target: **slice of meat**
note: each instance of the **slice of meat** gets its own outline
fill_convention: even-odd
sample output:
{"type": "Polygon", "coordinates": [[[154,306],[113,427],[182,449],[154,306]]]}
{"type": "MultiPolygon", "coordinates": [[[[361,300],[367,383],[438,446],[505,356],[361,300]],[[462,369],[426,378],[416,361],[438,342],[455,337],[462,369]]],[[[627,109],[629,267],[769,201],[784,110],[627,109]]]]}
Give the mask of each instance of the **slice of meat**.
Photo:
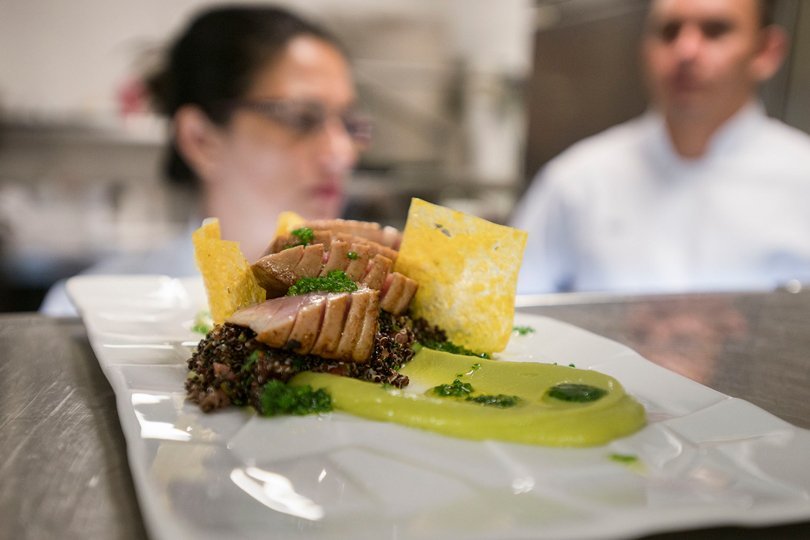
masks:
{"type": "MultiPolygon", "coordinates": [[[[296,235],[290,234],[288,235],[281,235],[274,238],[263,254],[263,256],[270,254],[277,253],[290,248],[301,245],[301,238],[296,235]]],[[[332,239],[332,233],[327,230],[313,230],[313,240],[308,244],[324,244],[326,250],[328,250],[332,239]]]]}
{"type": "Polygon", "coordinates": [[[257,332],[257,339],[262,342],[272,347],[280,348],[284,347],[287,343],[289,335],[292,329],[299,310],[306,300],[305,296],[294,296],[290,297],[283,297],[275,300],[282,304],[278,311],[270,318],[266,320],[264,327],[259,329],[251,328],[257,332]]]}
{"type": "Polygon", "coordinates": [[[384,256],[377,254],[369,262],[366,273],[361,280],[360,283],[365,285],[369,288],[379,290],[383,287],[386,277],[391,271],[393,264],[392,260],[384,256]]]}
{"type": "Polygon", "coordinates": [[[418,288],[418,283],[414,280],[409,278],[398,272],[393,272],[388,275],[385,285],[382,288],[380,308],[395,315],[399,315],[406,312],[414,295],[418,288]]]}
{"type": "Polygon", "coordinates": [[[323,244],[316,244],[305,246],[297,246],[272,254],[262,257],[250,267],[260,286],[266,290],[268,298],[273,298],[285,295],[290,286],[303,277],[314,277],[319,274],[322,264],[324,249],[323,244]]]}
{"type": "Polygon", "coordinates": [[[336,359],[346,359],[353,358],[355,345],[359,339],[362,332],[364,319],[367,315],[367,310],[368,304],[372,295],[372,291],[368,289],[363,290],[352,293],[351,302],[339,343],[337,348],[334,354],[336,359]]]}
{"type": "Polygon", "coordinates": [[[347,293],[333,294],[328,295],[322,323],[319,334],[310,352],[311,354],[327,358],[333,358],[337,349],[351,302],[351,295],[347,293]]]}
{"type": "Polygon", "coordinates": [[[227,320],[227,322],[241,326],[247,327],[253,329],[258,335],[259,331],[253,325],[258,321],[264,319],[271,319],[284,303],[279,302],[274,302],[266,301],[261,303],[241,309],[232,314],[227,320]]]}
{"type": "Polygon", "coordinates": [[[332,234],[333,241],[338,240],[342,240],[350,244],[363,244],[367,247],[371,256],[379,254],[387,257],[393,261],[396,261],[398,254],[397,250],[386,246],[363,237],[346,233],[336,232],[332,234]]]}
{"type": "Polygon", "coordinates": [[[359,362],[367,361],[373,350],[379,315],[379,291],[362,289],[353,293],[323,294],[319,293],[270,299],[260,304],[241,309],[228,318],[227,322],[251,328],[257,335],[257,340],[271,347],[289,349],[301,354],[314,354],[323,358],[359,362]]]}
{"type": "Polygon", "coordinates": [[[298,277],[298,279],[305,277],[314,277],[318,276],[323,266],[324,252],[324,244],[314,244],[304,247],[304,252],[302,258],[296,266],[294,272],[298,277]]]}
{"type": "Polygon", "coordinates": [[[330,249],[327,254],[327,259],[321,271],[320,276],[326,276],[330,271],[337,270],[345,270],[349,263],[351,262],[348,256],[350,249],[350,244],[342,240],[334,240],[331,244],[330,249]]]}
{"type": "Polygon", "coordinates": [[[369,260],[369,250],[367,246],[363,244],[352,244],[350,250],[354,255],[353,257],[349,257],[350,261],[345,270],[348,277],[355,282],[359,282],[366,272],[369,260]]]}
{"type": "Polygon", "coordinates": [[[227,322],[251,328],[257,335],[257,340],[272,347],[281,348],[286,345],[299,311],[308,300],[308,296],[323,296],[321,295],[301,295],[272,299],[256,305],[248,307],[238,311],[228,318],[227,322]]]}
{"type": "Polygon", "coordinates": [[[378,324],[380,308],[380,302],[379,291],[375,290],[370,290],[369,298],[362,321],[362,327],[357,340],[352,351],[352,359],[356,362],[364,362],[371,356],[374,346],[374,338],[378,328],[378,324]]]}
{"type": "Polygon", "coordinates": [[[327,303],[327,296],[323,295],[307,295],[308,297],[299,310],[284,348],[290,349],[299,354],[309,354],[320,333],[325,310],[327,303]]]}
{"type": "Polygon", "coordinates": [[[351,234],[362,237],[394,249],[398,249],[401,242],[401,234],[397,229],[387,226],[382,228],[379,223],[337,219],[331,220],[314,220],[305,222],[303,226],[313,229],[324,230],[351,234]]]}
{"type": "Polygon", "coordinates": [[[264,288],[268,293],[268,297],[278,296],[285,293],[289,286],[295,282],[295,278],[294,270],[300,261],[304,253],[304,246],[298,246],[278,253],[262,257],[251,266],[252,271],[260,286],[264,288]]]}
{"type": "MultiPolygon", "coordinates": [[[[332,248],[332,243],[341,240],[349,244],[365,244],[369,249],[370,257],[379,254],[387,257],[393,261],[397,258],[398,252],[394,249],[385,245],[366,238],[348,233],[323,230],[313,230],[313,236],[314,238],[310,245],[319,244],[323,244],[325,252],[329,252],[332,248]]],[[[284,235],[275,238],[268,247],[263,256],[299,246],[300,239],[294,235],[284,235]]],[[[396,229],[392,229],[398,233],[396,229]]]]}

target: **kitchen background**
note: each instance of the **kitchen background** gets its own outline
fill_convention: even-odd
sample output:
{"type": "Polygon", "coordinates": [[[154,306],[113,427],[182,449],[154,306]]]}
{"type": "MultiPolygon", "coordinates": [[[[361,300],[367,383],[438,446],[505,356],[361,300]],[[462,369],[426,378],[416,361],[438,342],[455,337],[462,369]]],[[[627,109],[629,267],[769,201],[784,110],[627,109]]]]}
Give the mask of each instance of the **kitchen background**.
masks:
{"type": "MultiPolygon", "coordinates": [[[[325,24],[343,40],[352,55],[362,104],[375,118],[375,143],[362,159],[351,188],[350,216],[401,226],[411,196],[418,196],[503,223],[536,170],[571,143],[642,112],[646,105],[637,65],[637,46],[647,0],[288,0],[279,2],[325,24]]],[[[187,223],[188,194],[171,190],[161,180],[159,170],[167,127],[145,109],[137,91],[139,75],[156,61],[163,46],[199,7],[213,2],[198,0],[71,0],[0,0],[0,311],[35,310],[49,284],[119,251],[137,251],[167,240],[187,223]]],[[[772,115],[810,133],[810,4],[797,0],[781,0],[776,18],[794,35],[791,56],[781,73],[764,89],[763,100],[772,115]]]]}

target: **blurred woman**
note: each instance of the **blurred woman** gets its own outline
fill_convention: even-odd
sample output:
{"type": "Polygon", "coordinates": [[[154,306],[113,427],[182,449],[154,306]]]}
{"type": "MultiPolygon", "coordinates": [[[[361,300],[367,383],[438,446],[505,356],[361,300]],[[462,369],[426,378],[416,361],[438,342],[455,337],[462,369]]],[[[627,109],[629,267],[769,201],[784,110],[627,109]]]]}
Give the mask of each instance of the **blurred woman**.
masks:
{"type": "MultiPolygon", "coordinates": [[[[224,7],[211,9],[198,14],[170,48],[165,67],[147,81],[156,109],[171,120],[172,132],[166,164],[167,178],[176,184],[197,186],[200,197],[198,217],[218,216],[224,239],[237,240],[249,261],[257,260],[273,235],[278,214],[289,209],[310,219],[338,217],[343,207],[347,178],[370,134],[368,123],[358,114],[355,105],[355,91],[346,54],[336,40],[323,29],[284,10],[273,7],[224,7]]],[[[119,257],[90,268],[87,273],[165,274],[171,276],[196,275],[189,231],[170,245],[148,253],[119,257]]],[[[73,314],[62,284],[50,291],[40,311],[50,314],[73,314]]]]}

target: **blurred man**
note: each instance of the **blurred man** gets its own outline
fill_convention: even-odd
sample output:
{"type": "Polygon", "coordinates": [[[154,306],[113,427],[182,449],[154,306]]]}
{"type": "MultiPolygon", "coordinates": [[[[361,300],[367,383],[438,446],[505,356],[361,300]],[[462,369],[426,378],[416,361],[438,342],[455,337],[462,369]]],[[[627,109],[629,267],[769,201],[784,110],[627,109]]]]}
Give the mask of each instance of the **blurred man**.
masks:
{"type": "Polygon", "coordinates": [[[543,168],[516,212],[513,224],[531,232],[518,289],[523,293],[577,290],[645,292],[733,289],[768,289],[794,280],[810,283],[810,137],[768,117],[756,97],[758,86],[775,74],[783,60],[787,44],[784,32],[771,23],[772,2],[752,0],[653,0],[641,48],[652,107],[648,114],[578,143],[543,168]]]}

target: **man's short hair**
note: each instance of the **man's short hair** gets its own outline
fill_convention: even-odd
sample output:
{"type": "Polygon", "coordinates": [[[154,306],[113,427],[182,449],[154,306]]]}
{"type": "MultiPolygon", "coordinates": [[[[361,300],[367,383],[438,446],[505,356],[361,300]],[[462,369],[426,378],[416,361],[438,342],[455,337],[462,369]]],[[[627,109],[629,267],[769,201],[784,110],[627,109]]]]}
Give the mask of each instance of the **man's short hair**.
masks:
{"type": "MultiPolygon", "coordinates": [[[[777,0],[755,0],[756,7],[761,28],[769,26],[775,23],[775,13],[777,0]]],[[[653,5],[653,0],[649,0],[648,4],[648,8],[653,5]]]]}
{"type": "Polygon", "coordinates": [[[776,3],[776,0],[757,0],[757,8],[758,8],[760,24],[763,28],[774,24],[774,16],[776,3]]]}

